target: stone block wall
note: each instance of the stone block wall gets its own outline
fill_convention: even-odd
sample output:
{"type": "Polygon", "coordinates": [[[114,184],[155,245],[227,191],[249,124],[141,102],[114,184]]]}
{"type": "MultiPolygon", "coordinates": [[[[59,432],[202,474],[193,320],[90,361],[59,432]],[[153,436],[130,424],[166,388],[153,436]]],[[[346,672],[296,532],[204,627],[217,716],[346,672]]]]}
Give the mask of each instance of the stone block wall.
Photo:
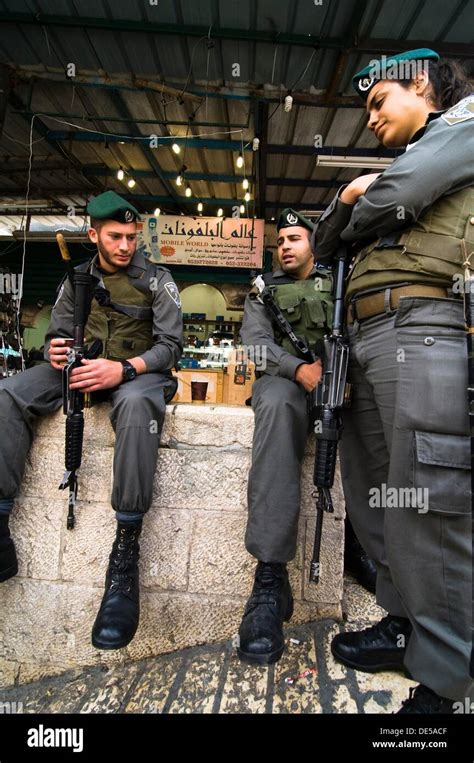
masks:
{"type": "MultiPolygon", "coordinates": [[[[19,558],[19,575],[0,585],[0,685],[21,683],[86,665],[108,665],[140,659],[194,645],[230,638],[235,634],[252,584],[255,561],[245,550],[246,494],[253,430],[253,411],[240,406],[169,404],[162,436],[152,506],[145,519],[141,542],[141,621],[136,637],[127,648],[114,652],[98,651],[91,646],[90,633],[102,597],[105,572],[115,532],[115,517],[109,501],[111,491],[114,435],[108,419],[108,404],[103,404],[86,411],[84,454],[80,474],[75,530],[66,530],[67,496],[58,490],[64,463],[64,418],[61,412],[40,421],[11,524],[19,558]]],[[[322,550],[322,581],[316,586],[307,582],[315,522],[315,503],[312,493],[313,444],[309,442],[302,477],[302,499],[297,557],[289,566],[295,600],[294,624],[322,617],[341,618],[344,505],[339,480],[334,488],[335,514],[325,516],[322,550]]]]}

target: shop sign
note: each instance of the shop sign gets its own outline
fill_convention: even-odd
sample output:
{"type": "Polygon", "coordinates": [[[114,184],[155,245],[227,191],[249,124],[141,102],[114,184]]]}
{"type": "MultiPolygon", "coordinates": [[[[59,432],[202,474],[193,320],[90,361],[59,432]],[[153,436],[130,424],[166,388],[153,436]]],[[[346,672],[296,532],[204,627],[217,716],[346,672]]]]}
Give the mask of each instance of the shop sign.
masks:
{"type": "Polygon", "coordinates": [[[140,224],[139,245],[143,246],[147,256],[154,262],[166,265],[182,265],[260,269],[263,262],[264,228],[264,220],[249,218],[239,218],[168,216],[144,215],[140,224]]]}

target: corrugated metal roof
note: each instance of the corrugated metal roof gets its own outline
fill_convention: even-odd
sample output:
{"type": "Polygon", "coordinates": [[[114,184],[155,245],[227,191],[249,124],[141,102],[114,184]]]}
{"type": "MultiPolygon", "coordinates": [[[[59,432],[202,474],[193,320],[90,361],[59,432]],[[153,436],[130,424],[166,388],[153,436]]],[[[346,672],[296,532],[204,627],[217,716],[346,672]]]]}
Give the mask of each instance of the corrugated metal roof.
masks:
{"type": "MultiPolygon", "coordinates": [[[[365,128],[364,110],[353,100],[351,74],[381,52],[389,52],[422,43],[461,55],[470,66],[473,62],[474,2],[465,0],[448,3],[444,0],[341,0],[321,3],[261,0],[161,0],[155,6],[148,1],[113,0],[3,0],[0,21],[0,57],[14,72],[0,148],[0,197],[25,196],[31,119],[34,113],[33,152],[30,199],[48,198],[48,208],[33,217],[35,226],[50,219],[54,227],[66,211],[71,195],[82,210],[89,196],[110,188],[131,197],[141,210],[194,211],[198,199],[203,199],[210,214],[220,205],[240,202],[244,193],[235,161],[241,141],[247,145],[257,133],[270,146],[266,156],[245,150],[246,172],[251,179],[252,203],[249,208],[270,219],[285,205],[301,205],[314,210],[330,202],[338,181],[355,177],[359,171],[315,167],[316,148],[307,155],[272,153],[274,146],[311,147],[320,134],[325,148],[378,149],[377,141],[365,128]],[[193,193],[192,207],[174,181],[184,163],[193,193]],[[120,166],[137,179],[133,191],[115,177],[120,166]],[[189,137],[178,156],[171,151],[169,136],[189,137]],[[296,101],[291,112],[284,112],[282,101],[290,88],[296,101]],[[145,139],[154,133],[164,144],[152,149],[145,139]],[[190,144],[197,136],[212,141],[205,149],[190,144]],[[259,119],[267,108],[269,120],[266,137],[259,119]],[[63,71],[72,62],[77,74],[68,81],[63,71]],[[315,185],[315,181],[332,181],[333,187],[315,185]],[[135,139],[121,144],[114,135],[135,139]],[[223,142],[235,141],[231,151],[223,142]]],[[[0,229],[21,223],[21,217],[0,214],[0,229]]]]}

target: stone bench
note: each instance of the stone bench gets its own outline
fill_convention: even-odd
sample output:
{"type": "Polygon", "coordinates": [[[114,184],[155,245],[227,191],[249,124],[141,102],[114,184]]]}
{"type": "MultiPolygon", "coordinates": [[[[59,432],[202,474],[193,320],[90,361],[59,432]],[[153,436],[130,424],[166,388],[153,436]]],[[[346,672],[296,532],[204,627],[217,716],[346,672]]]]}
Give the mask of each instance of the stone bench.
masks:
{"type": "MultiPolygon", "coordinates": [[[[74,531],[66,530],[67,494],[58,490],[64,462],[64,417],[61,412],[40,421],[11,523],[20,565],[18,576],[0,585],[0,685],[25,682],[86,665],[108,665],[139,659],[195,645],[227,639],[235,635],[252,583],[255,560],[245,551],[246,493],[253,432],[253,410],[237,406],[176,404],[168,405],[155,478],[153,504],[145,519],[141,543],[141,621],[136,637],[127,648],[113,652],[98,651],[91,646],[91,630],[103,593],[104,576],[115,531],[114,513],[110,505],[114,434],[108,419],[109,406],[105,403],[86,411],[83,463],[79,473],[79,491],[74,531]]],[[[315,524],[315,504],[312,494],[313,443],[308,443],[302,479],[302,500],[297,557],[289,569],[295,597],[294,624],[324,617],[341,618],[343,559],[343,499],[339,480],[334,488],[335,514],[325,516],[322,550],[322,580],[317,586],[307,581],[315,524]]]]}

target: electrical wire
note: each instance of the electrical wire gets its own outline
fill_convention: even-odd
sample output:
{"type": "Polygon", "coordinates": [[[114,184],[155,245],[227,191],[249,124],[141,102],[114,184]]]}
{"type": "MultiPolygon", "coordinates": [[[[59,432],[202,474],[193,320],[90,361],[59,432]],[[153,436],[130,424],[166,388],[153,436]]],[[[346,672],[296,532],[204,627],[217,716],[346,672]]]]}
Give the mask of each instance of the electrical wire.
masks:
{"type": "Polygon", "coordinates": [[[187,90],[192,71],[194,57],[197,47],[199,43],[208,38],[208,35],[204,35],[195,42],[197,43],[194,44],[191,56],[190,65],[186,81],[183,89],[177,97],[178,99],[183,97],[183,96],[187,90]]]}
{"type": "MultiPolygon", "coordinates": [[[[104,141],[109,137],[114,137],[120,139],[128,139],[150,141],[150,136],[131,136],[128,134],[107,133],[102,130],[95,130],[82,126],[41,113],[37,113],[32,116],[34,117],[40,117],[43,119],[47,119],[75,128],[75,129],[90,133],[104,136],[104,141]]],[[[199,134],[197,137],[201,138],[206,137],[211,137],[217,135],[235,134],[236,133],[242,134],[243,130],[242,128],[239,129],[214,131],[212,132],[199,134]]],[[[164,140],[176,141],[176,136],[159,136],[157,141],[164,140]]]]}
{"type": "Polygon", "coordinates": [[[290,88],[290,91],[294,90],[294,89],[301,79],[303,78],[307,71],[316,52],[318,52],[316,48],[315,48],[312,53],[304,69],[300,75],[294,83],[290,88]]]}
{"type": "MultiPolygon", "coordinates": [[[[11,136],[5,131],[3,131],[3,136],[12,141],[18,144],[29,148],[30,144],[30,142],[26,143],[15,138],[11,136]]],[[[35,144],[45,140],[45,137],[41,137],[33,142],[33,144],[35,144]]]]}
{"type": "Polygon", "coordinates": [[[20,282],[18,295],[16,299],[17,303],[16,318],[17,336],[19,344],[20,357],[21,361],[21,370],[25,371],[25,365],[23,353],[23,348],[19,318],[24,291],[24,281],[26,254],[27,226],[28,222],[28,205],[30,193],[30,189],[32,169],[33,147],[33,131],[35,115],[33,115],[30,123],[29,144],[29,152],[28,167],[27,184],[25,200],[25,208],[24,217],[26,218],[23,227],[23,235],[22,256],[20,282]]]}
{"type": "MultiPolygon", "coordinates": [[[[312,52],[312,53],[305,67],[299,76],[290,88],[288,88],[288,93],[290,93],[294,90],[296,86],[305,75],[317,51],[316,47],[312,52]]],[[[280,101],[274,109],[268,118],[268,123],[282,104],[282,92],[280,95],[280,101]]]]}

